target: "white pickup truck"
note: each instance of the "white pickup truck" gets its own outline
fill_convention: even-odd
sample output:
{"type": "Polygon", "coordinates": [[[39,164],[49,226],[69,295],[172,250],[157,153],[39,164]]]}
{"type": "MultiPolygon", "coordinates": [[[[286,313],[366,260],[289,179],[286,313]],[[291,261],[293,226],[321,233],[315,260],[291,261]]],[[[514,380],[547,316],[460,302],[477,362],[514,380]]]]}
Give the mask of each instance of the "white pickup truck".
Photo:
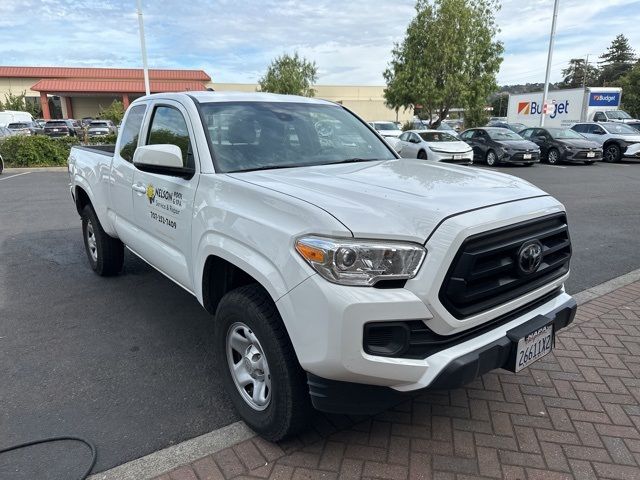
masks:
{"type": "Polygon", "coordinates": [[[341,105],[315,99],[256,93],[195,92],[178,94],[157,94],[137,99],[128,109],[115,147],[73,147],[69,160],[70,189],[82,222],[82,230],[89,263],[98,275],[114,275],[122,272],[125,247],[189,292],[216,318],[216,345],[221,375],[237,411],[249,426],[267,438],[276,440],[304,428],[312,405],[322,411],[370,414],[416,390],[456,388],[497,367],[519,371],[552,351],[555,333],[573,320],[577,305],[562,286],[569,275],[571,246],[565,210],[557,200],[522,179],[484,170],[401,157],[365,122],[341,105]]]}

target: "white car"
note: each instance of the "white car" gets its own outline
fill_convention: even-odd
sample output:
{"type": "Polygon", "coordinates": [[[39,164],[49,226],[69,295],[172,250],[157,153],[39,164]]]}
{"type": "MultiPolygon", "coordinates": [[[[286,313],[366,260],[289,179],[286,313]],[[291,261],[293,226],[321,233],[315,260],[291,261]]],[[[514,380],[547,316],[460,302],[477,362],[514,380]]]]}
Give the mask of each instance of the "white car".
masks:
{"type": "Polygon", "coordinates": [[[312,405],[321,411],[371,415],[417,389],[454,389],[497,367],[520,371],[553,350],[555,333],[573,321],[577,304],[562,286],[569,275],[571,246],[565,209],[557,200],[523,179],[493,172],[414,159],[402,159],[365,122],[340,105],[318,99],[261,93],[195,92],[153,94],[135,100],[128,108],[115,147],[72,147],[69,159],[70,188],[79,216],[89,266],[100,276],[116,275],[122,272],[125,246],[195,297],[216,322],[212,344],[220,378],[242,420],[269,440],[279,439],[308,427],[312,405]]]}
{"type": "Polygon", "coordinates": [[[444,162],[468,164],[473,164],[473,150],[469,145],[450,134],[445,131],[439,130],[411,130],[403,132],[397,140],[388,141],[403,158],[416,158],[444,162]]]}
{"type": "Polygon", "coordinates": [[[399,126],[396,123],[387,121],[374,121],[369,123],[381,136],[386,137],[391,137],[398,138],[403,131],[397,127],[399,126]]]}

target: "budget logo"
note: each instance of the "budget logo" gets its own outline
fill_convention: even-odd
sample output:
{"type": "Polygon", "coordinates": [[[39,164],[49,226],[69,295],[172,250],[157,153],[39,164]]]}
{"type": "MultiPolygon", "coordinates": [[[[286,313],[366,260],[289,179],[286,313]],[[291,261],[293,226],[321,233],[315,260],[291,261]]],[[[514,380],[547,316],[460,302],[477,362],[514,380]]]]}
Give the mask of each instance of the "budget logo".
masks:
{"type": "Polygon", "coordinates": [[[518,105],[517,111],[518,115],[529,115],[531,112],[531,102],[519,102],[518,105]]]}

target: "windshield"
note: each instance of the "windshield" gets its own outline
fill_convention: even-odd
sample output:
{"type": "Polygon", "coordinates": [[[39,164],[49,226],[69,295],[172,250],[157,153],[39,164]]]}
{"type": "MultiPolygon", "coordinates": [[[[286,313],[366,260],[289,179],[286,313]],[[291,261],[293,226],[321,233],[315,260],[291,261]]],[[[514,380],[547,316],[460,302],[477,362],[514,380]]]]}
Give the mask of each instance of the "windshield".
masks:
{"type": "Polygon", "coordinates": [[[46,126],[55,126],[53,127],[60,126],[66,126],[66,122],[64,121],[48,121],[46,124],[46,126]]]}
{"type": "Polygon", "coordinates": [[[623,123],[609,123],[605,126],[609,133],[614,134],[638,135],[638,131],[632,127],[623,123]]]}
{"type": "Polygon", "coordinates": [[[443,132],[418,132],[418,134],[424,141],[429,142],[451,142],[458,141],[458,139],[450,134],[443,132]]]}
{"type": "Polygon", "coordinates": [[[615,110],[613,111],[607,111],[606,114],[608,118],[618,120],[629,119],[633,118],[626,112],[621,110],[615,110]]]}
{"type": "Polygon", "coordinates": [[[356,161],[387,160],[396,158],[390,150],[366,125],[340,106],[304,103],[266,102],[216,102],[202,104],[202,112],[217,168],[221,173],[263,169],[296,167],[356,161]]]}
{"type": "Polygon", "coordinates": [[[549,128],[548,131],[551,136],[555,139],[584,139],[584,137],[578,133],[571,129],[549,128]]]}
{"type": "Polygon", "coordinates": [[[519,140],[524,140],[521,136],[514,132],[510,130],[501,128],[497,128],[495,129],[488,129],[486,130],[491,139],[500,141],[519,140]]]}
{"type": "Polygon", "coordinates": [[[395,124],[388,122],[390,123],[374,123],[374,128],[377,130],[382,131],[397,130],[397,126],[395,124]]]}

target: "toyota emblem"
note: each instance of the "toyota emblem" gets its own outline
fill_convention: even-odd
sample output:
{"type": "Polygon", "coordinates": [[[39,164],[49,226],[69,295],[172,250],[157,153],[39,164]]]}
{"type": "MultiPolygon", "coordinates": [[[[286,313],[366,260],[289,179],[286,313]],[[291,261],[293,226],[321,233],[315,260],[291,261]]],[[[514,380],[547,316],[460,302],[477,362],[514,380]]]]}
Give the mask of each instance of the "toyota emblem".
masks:
{"type": "Polygon", "coordinates": [[[536,272],[542,263],[543,255],[543,248],[541,243],[537,240],[529,241],[523,244],[518,253],[518,268],[522,274],[528,275],[536,272]]]}

